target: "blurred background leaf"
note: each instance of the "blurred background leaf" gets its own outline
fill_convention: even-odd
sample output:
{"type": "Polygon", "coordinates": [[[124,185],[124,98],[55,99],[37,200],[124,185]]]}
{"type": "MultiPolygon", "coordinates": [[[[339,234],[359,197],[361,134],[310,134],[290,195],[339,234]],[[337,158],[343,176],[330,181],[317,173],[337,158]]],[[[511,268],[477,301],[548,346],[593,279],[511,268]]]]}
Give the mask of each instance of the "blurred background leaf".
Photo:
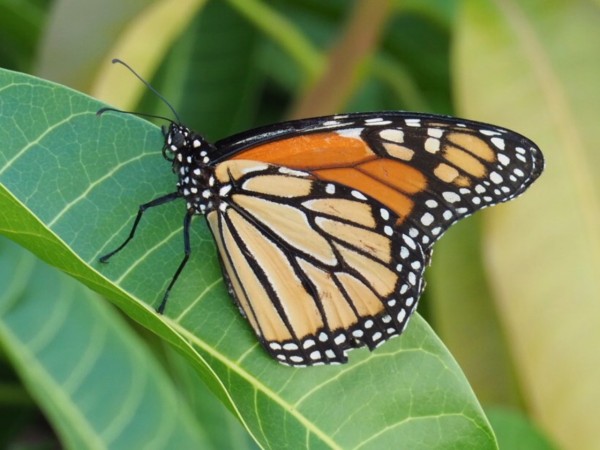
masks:
{"type": "MultiPolygon", "coordinates": [[[[334,65],[337,55],[359,36],[363,2],[302,0],[248,1],[139,1],[126,3],[55,0],[0,0],[0,66],[44,77],[90,93],[123,109],[170,115],[169,111],[127,72],[109,64],[110,58],[119,57],[129,62],[173,103],[185,122],[211,139],[294,115],[301,104],[304,115],[324,108],[307,95],[327,87],[337,75],[344,94],[325,106],[332,112],[401,109],[455,114],[512,128],[537,141],[547,158],[547,171],[522,199],[489,210],[454,226],[436,247],[427,290],[419,308],[451,350],[487,411],[494,406],[510,407],[534,426],[522,427],[519,421],[490,419],[502,445],[511,434],[549,441],[564,449],[598,449],[596,419],[600,414],[600,353],[595,349],[600,327],[600,277],[598,143],[595,106],[600,104],[598,1],[484,0],[399,0],[377,3],[383,18],[364,27],[365,38],[375,36],[363,52],[341,60],[349,66],[334,65]],[[177,14],[160,14],[177,3],[177,14]]],[[[197,377],[185,359],[163,348],[158,359],[175,380],[197,377]]],[[[1,398],[19,405],[21,411],[35,411],[35,407],[9,374],[10,387],[1,398]]],[[[191,412],[205,400],[195,400],[197,382],[180,383],[191,412]]],[[[128,325],[154,348],[160,348],[155,339],[133,324],[128,325]]],[[[151,234],[166,229],[178,233],[158,215],[151,234]]],[[[218,422],[224,430],[238,423],[221,417],[218,422]]],[[[139,187],[150,194],[161,189],[146,184],[139,187]]],[[[133,213],[120,205],[123,222],[133,213]]],[[[29,422],[25,418],[15,429],[25,430],[29,422]]],[[[23,270],[21,282],[27,284],[27,271],[23,270]]],[[[207,437],[217,447],[223,442],[207,437]]],[[[9,236],[22,241],[26,236],[9,236]]]]}
{"type": "Polygon", "coordinates": [[[500,449],[523,450],[556,450],[557,447],[553,445],[543,433],[539,431],[535,424],[522,413],[517,410],[501,407],[490,407],[486,412],[495,431],[500,449]]]}
{"type": "Polygon", "coordinates": [[[600,138],[595,130],[600,90],[595,80],[600,72],[600,59],[590,55],[600,54],[600,12],[596,3],[582,1],[522,2],[504,1],[468,1],[461,12],[455,50],[457,106],[463,114],[501,123],[525,133],[539,144],[547,158],[547,172],[526,196],[509,207],[495,209],[483,217],[483,255],[499,318],[519,384],[522,401],[543,429],[550,430],[558,443],[566,448],[596,448],[599,444],[596,416],[600,403],[600,352],[595,348],[600,336],[600,182],[598,177],[600,138]]]}
{"type": "MultiPolygon", "coordinates": [[[[182,406],[179,395],[149,351],[118,315],[95,295],[76,281],[49,267],[5,238],[0,238],[1,264],[0,282],[4,289],[0,297],[0,336],[7,358],[23,381],[27,389],[51,416],[57,433],[67,448],[146,448],[150,446],[163,447],[166,442],[175,448],[208,447],[206,424],[196,420],[186,406],[182,406]]],[[[8,436],[4,443],[8,444],[13,436],[8,436]]],[[[29,436],[17,436],[25,441],[29,436]]]]}

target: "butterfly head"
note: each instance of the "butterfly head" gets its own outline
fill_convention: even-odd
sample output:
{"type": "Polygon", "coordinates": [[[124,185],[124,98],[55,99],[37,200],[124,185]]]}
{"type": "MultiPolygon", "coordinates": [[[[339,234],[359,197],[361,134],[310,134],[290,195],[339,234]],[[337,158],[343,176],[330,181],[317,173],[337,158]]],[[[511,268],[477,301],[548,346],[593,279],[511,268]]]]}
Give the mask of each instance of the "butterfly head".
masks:
{"type": "Polygon", "coordinates": [[[163,148],[163,155],[165,159],[172,162],[175,169],[186,164],[208,164],[207,152],[211,146],[202,136],[194,132],[185,126],[172,122],[168,128],[163,128],[163,132],[165,140],[163,148]]]}
{"type": "Polygon", "coordinates": [[[163,149],[163,155],[167,160],[172,162],[173,172],[177,174],[179,180],[177,184],[178,191],[187,203],[187,209],[194,214],[203,214],[213,207],[214,190],[210,181],[214,170],[210,163],[209,152],[215,148],[200,135],[180,124],[172,122],[168,128],[163,130],[165,141],[163,149]]]}

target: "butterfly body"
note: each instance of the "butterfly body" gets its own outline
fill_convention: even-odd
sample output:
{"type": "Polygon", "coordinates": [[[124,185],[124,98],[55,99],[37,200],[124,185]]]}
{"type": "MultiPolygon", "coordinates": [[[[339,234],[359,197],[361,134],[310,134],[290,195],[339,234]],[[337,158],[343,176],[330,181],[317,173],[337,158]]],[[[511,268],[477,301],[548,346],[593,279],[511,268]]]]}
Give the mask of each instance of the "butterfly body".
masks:
{"type": "Polygon", "coordinates": [[[340,115],[286,122],[242,133],[212,144],[182,125],[174,123],[166,130],[164,153],[178,176],[177,192],[149,206],[179,198],[186,200],[187,212],[184,228],[186,256],[170,285],[170,289],[189,256],[189,222],[193,215],[204,215],[215,239],[229,291],[266,350],[281,363],[298,366],[346,362],[348,349],[364,346],[372,349],[404,330],[424,287],[423,274],[435,242],[452,223],[480,209],[513,198],[525,190],[540,174],[544,165],[541,153],[531,141],[509,130],[485,124],[443,116],[397,112],[340,115]]]}

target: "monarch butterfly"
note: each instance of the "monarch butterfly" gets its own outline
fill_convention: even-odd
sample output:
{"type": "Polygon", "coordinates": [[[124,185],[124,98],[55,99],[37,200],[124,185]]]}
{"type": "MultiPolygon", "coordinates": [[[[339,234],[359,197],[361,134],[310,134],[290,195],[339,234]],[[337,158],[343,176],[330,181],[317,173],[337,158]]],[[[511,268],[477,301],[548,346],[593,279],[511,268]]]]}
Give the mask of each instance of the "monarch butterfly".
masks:
{"type": "Polygon", "coordinates": [[[193,215],[204,215],[214,237],[228,290],[267,352],[282,364],[300,367],[321,364],[345,363],[349,349],[366,346],[371,350],[404,330],[424,288],[423,274],[431,256],[433,243],[456,221],[486,207],[512,199],[525,191],[544,169],[543,154],[532,141],[512,131],[492,125],[446,116],[404,112],[355,113],[289,121],[243,132],[212,144],[182,124],[173,108],[157,92],[177,117],[164,132],[165,142],[162,152],[178,177],[177,190],[140,206],[129,236],[118,248],[100,258],[103,263],[129,243],[145,210],[180,198],[187,202],[183,230],[185,253],[156,311],[163,313],[169,293],[190,256],[189,229],[193,215]]]}

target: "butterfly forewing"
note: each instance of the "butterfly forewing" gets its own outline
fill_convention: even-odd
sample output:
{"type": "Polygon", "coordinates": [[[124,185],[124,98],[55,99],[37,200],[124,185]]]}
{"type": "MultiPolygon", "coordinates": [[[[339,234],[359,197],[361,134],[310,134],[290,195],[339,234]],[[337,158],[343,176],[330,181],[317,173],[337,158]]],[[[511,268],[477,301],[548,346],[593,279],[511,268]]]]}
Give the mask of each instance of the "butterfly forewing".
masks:
{"type": "Polygon", "coordinates": [[[383,113],[378,117],[374,114],[354,114],[316,119],[301,121],[286,122],[283,127],[288,133],[279,132],[275,138],[267,131],[256,130],[251,136],[241,135],[239,140],[229,138],[224,149],[236,149],[228,156],[233,159],[250,159],[307,171],[321,179],[343,184],[381,202],[399,217],[398,225],[409,219],[403,231],[420,234],[418,238],[425,246],[431,245],[455,221],[485,207],[508,200],[522,193],[539,175],[544,167],[541,153],[531,141],[511,131],[485,124],[442,116],[402,113],[383,113]]]}

